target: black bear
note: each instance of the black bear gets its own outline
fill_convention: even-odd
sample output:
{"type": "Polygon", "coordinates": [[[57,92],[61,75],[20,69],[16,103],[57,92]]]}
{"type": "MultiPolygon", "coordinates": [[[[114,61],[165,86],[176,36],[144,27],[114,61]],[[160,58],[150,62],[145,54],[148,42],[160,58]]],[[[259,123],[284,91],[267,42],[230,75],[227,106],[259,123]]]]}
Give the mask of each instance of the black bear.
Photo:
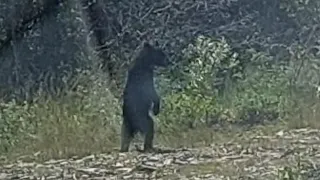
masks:
{"type": "Polygon", "coordinates": [[[123,104],[122,108],[123,112],[123,120],[121,130],[121,143],[120,152],[128,152],[131,141],[136,133],[141,133],[145,136],[144,143],[144,152],[153,151],[154,125],[153,118],[150,116],[149,111],[152,110],[154,115],[158,115],[160,111],[160,98],[157,93],[154,86],[154,71],[153,71],[155,67],[164,67],[170,64],[167,57],[163,51],[152,46],[148,43],[144,43],[143,47],[135,60],[133,67],[128,71],[126,86],[125,86],[123,94],[123,104]]]}

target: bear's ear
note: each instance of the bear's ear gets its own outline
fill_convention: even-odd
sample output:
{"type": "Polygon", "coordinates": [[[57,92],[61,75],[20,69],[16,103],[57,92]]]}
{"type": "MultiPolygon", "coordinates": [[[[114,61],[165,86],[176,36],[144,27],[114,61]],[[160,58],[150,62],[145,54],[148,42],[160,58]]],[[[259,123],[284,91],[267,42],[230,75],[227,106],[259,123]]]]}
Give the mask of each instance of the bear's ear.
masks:
{"type": "Polygon", "coordinates": [[[155,44],[155,46],[158,47],[159,45],[159,43],[156,39],[155,44]]]}
{"type": "Polygon", "coordinates": [[[151,48],[151,46],[148,42],[144,42],[144,48],[151,48]]]}

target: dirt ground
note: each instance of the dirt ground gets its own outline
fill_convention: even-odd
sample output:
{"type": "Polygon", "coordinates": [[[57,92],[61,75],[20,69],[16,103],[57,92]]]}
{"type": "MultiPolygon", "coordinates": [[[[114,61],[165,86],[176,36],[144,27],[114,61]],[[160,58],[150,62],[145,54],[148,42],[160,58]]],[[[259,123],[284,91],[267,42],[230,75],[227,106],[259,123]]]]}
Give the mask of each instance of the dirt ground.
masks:
{"type": "MultiPolygon", "coordinates": [[[[205,147],[165,150],[158,153],[141,153],[134,151],[127,153],[122,153],[114,152],[106,154],[97,154],[84,157],[73,157],[69,159],[50,160],[42,163],[36,163],[29,160],[33,157],[22,157],[13,163],[2,163],[0,170],[0,179],[6,180],[15,179],[65,179],[76,180],[93,179],[100,180],[104,179],[108,180],[125,179],[161,179],[165,180],[186,179],[196,180],[201,179],[215,180],[222,179],[246,179],[259,180],[288,179],[292,180],[301,179],[315,180],[320,178],[320,130],[312,129],[297,129],[288,131],[280,131],[269,136],[262,136],[252,135],[252,137],[244,137],[240,143],[233,139],[228,142],[212,144],[205,147]]],[[[37,156],[36,152],[33,156],[37,156]]]]}

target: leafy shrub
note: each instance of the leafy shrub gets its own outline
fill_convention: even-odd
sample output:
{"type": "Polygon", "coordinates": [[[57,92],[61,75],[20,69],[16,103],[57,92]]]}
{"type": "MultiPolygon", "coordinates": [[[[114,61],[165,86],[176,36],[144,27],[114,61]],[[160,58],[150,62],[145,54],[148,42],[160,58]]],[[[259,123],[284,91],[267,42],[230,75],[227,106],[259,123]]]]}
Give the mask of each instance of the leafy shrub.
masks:
{"type": "Polygon", "coordinates": [[[246,123],[252,123],[267,120],[274,120],[281,117],[284,117],[289,109],[286,109],[290,106],[289,93],[289,82],[288,75],[279,68],[274,67],[271,69],[266,69],[263,67],[256,67],[256,69],[250,72],[250,76],[238,83],[236,88],[234,92],[231,96],[233,100],[232,99],[232,104],[233,108],[238,110],[239,115],[239,119],[245,121],[249,121],[246,123]]]}
{"type": "Polygon", "coordinates": [[[173,76],[169,77],[161,77],[166,80],[160,81],[161,86],[167,86],[171,82],[172,91],[167,93],[164,102],[164,109],[159,118],[159,122],[162,126],[167,127],[189,128],[201,124],[205,124],[224,121],[236,122],[240,121],[245,124],[267,120],[274,120],[286,115],[286,108],[289,104],[288,95],[288,88],[289,84],[288,73],[280,66],[269,64],[271,57],[248,48],[247,55],[241,57],[250,57],[249,64],[243,69],[238,54],[233,52],[223,37],[221,40],[214,40],[207,37],[200,36],[194,45],[190,45],[185,51],[185,58],[173,69],[173,76]],[[217,86],[216,82],[220,82],[217,86]]]}
{"type": "Polygon", "coordinates": [[[21,136],[26,130],[30,131],[28,127],[31,122],[32,124],[32,117],[35,116],[31,113],[27,113],[28,109],[29,109],[27,104],[21,105],[23,106],[18,106],[15,101],[11,101],[13,102],[5,103],[1,103],[0,106],[1,110],[0,117],[0,141],[1,147],[0,151],[7,151],[9,146],[13,146],[19,143],[20,142],[18,138],[17,137],[21,136]]]}
{"type": "MultiPolygon", "coordinates": [[[[199,121],[206,121],[206,116],[216,109],[215,102],[215,96],[217,93],[214,89],[214,82],[218,75],[224,73],[223,81],[238,63],[237,54],[231,52],[231,49],[223,38],[221,41],[216,40],[212,40],[201,35],[193,46],[191,43],[188,48],[184,51],[185,53],[184,61],[177,65],[173,71],[173,78],[175,79],[173,82],[175,88],[165,99],[165,108],[161,116],[166,120],[160,121],[163,124],[167,126],[171,123],[178,124],[185,124],[189,127],[194,127],[195,123],[199,121]]],[[[164,84],[164,86],[168,86],[168,84],[164,84]]]]}

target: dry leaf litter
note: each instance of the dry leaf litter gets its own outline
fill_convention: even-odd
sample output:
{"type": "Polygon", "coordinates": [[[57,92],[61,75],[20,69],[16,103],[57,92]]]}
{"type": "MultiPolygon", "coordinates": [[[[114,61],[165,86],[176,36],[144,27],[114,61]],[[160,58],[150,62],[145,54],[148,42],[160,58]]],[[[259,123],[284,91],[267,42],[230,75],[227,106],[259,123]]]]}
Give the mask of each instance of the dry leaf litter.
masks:
{"type": "Polygon", "coordinates": [[[248,138],[248,143],[229,142],[222,144],[213,144],[208,147],[179,149],[160,153],[139,153],[135,151],[128,153],[121,153],[115,152],[107,154],[92,155],[85,157],[74,157],[69,159],[51,160],[41,163],[17,161],[11,164],[2,164],[0,168],[0,180],[11,180],[18,179],[22,180],[33,179],[39,179],[56,180],[60,179],[71,180],[102,180],[131,179],[187,179],[196,180],[205,179],[209,180],[230,179],[244,179],[265,180],[276,179],[279,170],[285,166],[294,167],[298,161],[301,163],[299,171],[305,179],[320,179],[320,130],[300,129],[285,132],[281,131],[271,136],[257,136],[248,138]]]}

